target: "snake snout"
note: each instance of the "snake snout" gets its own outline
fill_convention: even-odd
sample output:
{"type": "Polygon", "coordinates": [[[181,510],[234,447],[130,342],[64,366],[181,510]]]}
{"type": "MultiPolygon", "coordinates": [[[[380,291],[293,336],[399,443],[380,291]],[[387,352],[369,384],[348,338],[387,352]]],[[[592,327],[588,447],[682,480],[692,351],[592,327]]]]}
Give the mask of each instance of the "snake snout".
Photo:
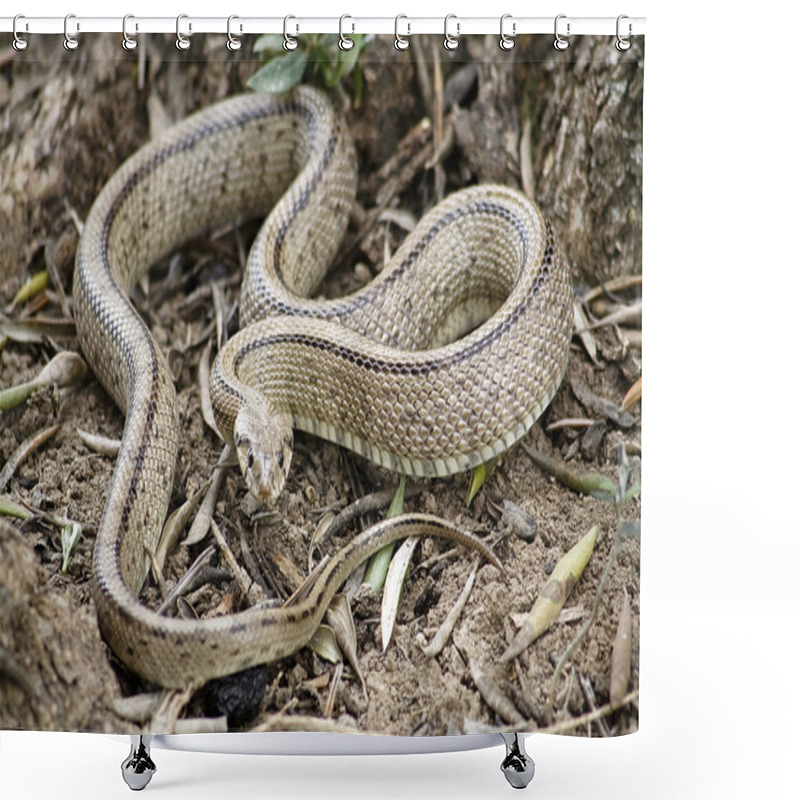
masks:
{"type": "Polygon", "coordinates": [[[290,426],[287,433],[279,420],[269,418],[263,420],[244,405],[236,418],[234,429],[234,440],[238,462],[249,491],[258,499],[267,504],[273,504],[282,493],[290,467],[292,448],[292,435],[290,426]]]}

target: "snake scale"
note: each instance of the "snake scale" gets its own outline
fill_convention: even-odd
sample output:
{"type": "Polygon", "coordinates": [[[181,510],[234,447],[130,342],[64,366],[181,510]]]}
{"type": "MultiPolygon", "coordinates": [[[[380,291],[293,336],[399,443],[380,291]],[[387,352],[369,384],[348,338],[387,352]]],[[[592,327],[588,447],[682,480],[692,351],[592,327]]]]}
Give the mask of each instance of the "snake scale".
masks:
{"type": "Polygon", "coordinates": [[[76,258],[74,309],[80,344],[97,377],[126,416],[122,441],[94,548],[94,595],[101,631],[116,656],[135,673],[160,686],[181,688],[292,654],[310,640],[341,581],[366,557],[397,538],[422,534],[441,535],[477,550],[498,567],[495,557],[477,538],[435,518],[415,513],[385,521],[354,538],[327,566],[303,601],[280,609],[251,608],[230,616],[197,621],[159,616],[137,600],[167,512],[174,476],[179,430],[174,384],[164,357],[130,301],[129,291],[146,269],[187,240],[217,225],[269,213],[248,256],[240,307],[241,330],[222,349],[213,367],[211,387],[218,428],[235,449],[249,489],[269,501],[279,494],[289,467],[293,426],[333,440],[392,470],[415,475],[446,475],[469,468],[505,450],[523,436],[551,400],[564,374],[571,331],[571,285],[552,230],[537,208],[518,191],[498,186],[476,186],[455,193],[427,213],[375,280],[348,298],[309,300],[341,243],[356,191],[356,159],[350,134],[326,97],[314,89],[302,87],[278,97],[250,93],[222,101],[185,119],[137,151],[108,181],[87,216],[76,258]]]}

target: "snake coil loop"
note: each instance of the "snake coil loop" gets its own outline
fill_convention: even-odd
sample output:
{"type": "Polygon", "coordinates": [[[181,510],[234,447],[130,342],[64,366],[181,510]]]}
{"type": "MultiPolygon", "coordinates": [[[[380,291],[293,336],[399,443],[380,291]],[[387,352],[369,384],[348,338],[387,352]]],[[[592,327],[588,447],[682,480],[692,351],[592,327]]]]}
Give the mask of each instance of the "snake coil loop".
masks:
{"type": "Polygon", "coordinates": [[[251,247],[240,303],[240,330],[219,352],[208,383],[216,424],[238,461],[247,487],[257,496],[277,499],[289,469],[294,427],[342,445],[387,469],[421,477],[445,476],[470,469],[503,453],[524,437],[554,397],[566,371],[573,326],[573,295],[568,269],[551,226],[526,195],[503,185],[483,184],[460,189],[429,209],[371,287],[357,297],[318,300],[312,296],[345,236],[357,189],[356,152],[344,120],[324,93],[303,85],[280,97],[254,92],[235,96],[190,115],[144,145],[121,165],[95,200],[86,219],[76,253],[73,300],[78,342],[96,375],[126,415],[120,449],[95,541],[93,593],[100,628],[109,646],[130,670],[161,687],[180,688],[292,655],[312,638],[335,592],[357,563],[401,536],[434,533],[481,547],[481,543],[438,519],[402,516],[378,524],[335,555],[299,604],[278,609],[253,608],[219,620],[162,617],[137,601],[149,569],[147,549],[155,549],[170,504],[181,435],[179,405],[167,360],[125,295],[150,265],[204,230],[270,212],[251,247]],[[288,153],[303,153],[297,166],[288,153]],[[475,328],[475,314],[487,318],[475,328]],[[288,129],[293,141],[280,141],[288,129]]]}

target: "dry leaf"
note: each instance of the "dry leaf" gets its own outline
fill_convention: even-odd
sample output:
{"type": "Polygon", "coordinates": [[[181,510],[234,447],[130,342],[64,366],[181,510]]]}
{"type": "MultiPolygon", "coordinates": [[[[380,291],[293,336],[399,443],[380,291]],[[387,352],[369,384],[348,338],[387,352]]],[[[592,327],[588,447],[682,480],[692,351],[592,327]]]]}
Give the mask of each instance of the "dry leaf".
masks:
{"type": "Polygon", "coordinates": [[[507,662],[521,653],[550,627],[558,617],[568,596],[581,576],[592,554],[596,542],[597,526],[594,527],[574,545],[557,563],[550,577],[537,598],[527,618],[514,639],[501,657],[501,662],[507,662]]]}

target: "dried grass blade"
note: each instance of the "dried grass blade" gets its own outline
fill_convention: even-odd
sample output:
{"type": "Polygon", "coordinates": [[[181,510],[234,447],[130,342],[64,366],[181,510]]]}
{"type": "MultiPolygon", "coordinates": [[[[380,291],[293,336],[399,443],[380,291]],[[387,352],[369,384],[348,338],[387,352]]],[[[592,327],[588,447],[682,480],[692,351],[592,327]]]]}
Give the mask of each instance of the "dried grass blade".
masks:
{"type": "Polygon", "coordinates": [[[201,734],[228,733],[228,723],[226,715],[217,717],[183,718],[175,720],[174,731],[176,735],[184,734],[188,735],[201,734]]]}
{"type": "Polygon", "coordinates": [[[593,335],[590,329],[590,324],[586,317],[581,301],[575,300],[573,304],[573,321],[574,329],[590,358],[595,366],[599,366],[600,363],[597,357],[597,345],[593,335]]]}
{"type": "Polygon", "coordinates": [[[545,429],[548,432],[565,429],[582,429],[591,427],[597,421],[589,418],[562,418],[547,425],[545,429]]]}
{"type": "Polygon", "coordinates": [[[257,732],[298,732],[359,733],[367,732],[357,730],[354,723],[348,723],[345,719],[339,720],[325,719],[308,715],[297,714],[289,716],[283,712],[271,715],[249,730],[250,733],[257,732]]]}
{"type": "Polygon", "coordinates": [[[626,695],[631,673],[632,641],[632,619],[629,596],[625,590],[620,611],[617,629],[612,650],[610,685],[610,706],[615,709],[622,705],[626,695]]]}
{"type": "Polygon", "coordinates": [[[77,433],[82,442],[92,451],[110,457],[117,457],[121,444],[120,439],[113,439],[96,434],[89,433],[80,428],[77,428],[77,433]]]}
{"type": "Polygon", "coordinates": [[[507,662],[521,653],[550,627],[558,617],[568,596],[581,576],[593,552],[597,536],[597,526],[593,526],[591,530],[576,543],[557,563],[549,579],[541,591],[523,625],[512,642],[500,658],[501,662],[507,662]]]}
{"type": "Polygon", "coordinates": [[[225,323],[225,301],[222,290],[218,282],[211,283],[212,296],[215,318],[217,349],[219,352],[227,337],[227,329],[225,323]]]}
{"type": "Polygon", "coordinates": [[[636,420],[632,415],[622,410],[614,403],[593,393],[585,383],[577,378],[573,378],[570,382],[570,386],[575,396],[585,408],[612,421],[621,428],[626,429],[631,427],[635,424],[636,420]]]}
{"type": "Polygon", "coordinates": [[[211,519],[220,493],[224,485],[227,475],[227,465],[234,450],[227,444],[219,457],[215,471],[211,479],[205,496],[200,506],[184,542],[187,547],[198,543],[203,540],[209,531],[211,519]]]}
{"type": "Polygon", "coordinates": [[[577,492],[589,495],[602,500],[616,500],[616,482],[601,473],[591,472],[580,472],[539,452],[522,442],[521,444],[524,450],[538,467],[567,487],[577,492]]]}
{"type": "Polygon", "coordinates": [[[219,439],[224,440],[215,423],[210,395],[210,376],[211,354],[212,341],[209,340],[201,356],[198,367],[198,381],[200,389],[200,401],[202,417],[207,426],[212,430],[219,439]]]}
{"type": "MultiPolygon", "coordinates": [[[[314,534],[313,544],[316,548],[331,537],[337,535],[354,520],[369,513],[381,510],[391,503],[397,494],[397,490],[383,490],[361,497],[343,509],[326,525],[319,524],[314,534]]],[[[404,498],[410,498],[415,497],[421,493],[421,486],[412,484],[404,490],[404,498]]]]}
{"type": "Polygon", "coordinates": [[[227,565],[251,605],[256,605],[264,599],[263,593],[257,583],[252,580],[245,570],[241,568],[237,561],[226,540],[215,521],[211,519],[210,523],[212,534],[220,549],[227,565]]]}
{"type": "Polygon", "coordinates": [[[188,523],[189,519],[198,506],[209,484],[208,480],[198,490],[170,515],[166,522],[155,553],[156,562],[162,570],[167,558],[188,523]]]}
{"type": "Polygon", "coordinates": [[[326,619],[335,634],[337,641],[345,657],[359,679],[365,699],[369,701],[365,679],[359,664],[357,653],[357,637],[355,625],[348,599],[345,594],[341,593],[334,596],[326,614],[326,619]]]}
{"type": "Polygon", "coordinates": [[[497,683],[479,668],[474,662],[470,660],[469,667],[471,676],[482,697],[489,707],[502,717],[506,722],[512,725],[519,725],[525,722],[524,718],[513,703],[500,688],[497,683]]]}
{"type": "Polygon", "coordinates": [[[323,711],[323,715],[327,718],[332,717],[343,671],[343,663],[339,662],[334,669],[334,674],[329,688],[328,695],[323,711]]]}
{"type": "Polygon", "coordinates": [[[633,288],[638,287],[642,285],[642,275],[622,275],[614,278],[586,292],[581,298],[584,303],[589,303],[598,298],[606,294],[611,294],[633,288]]]}
{"type": "Polygon", "coordinates": [[[406,574],[414,551],[419,541],[419,537],[412,537],[404,541],[398,549],[391,561],[387,570],[381,606],[381,624],[382,646],[384,652],[387,648],[390,642],[394,627],[399,603],[406,574]]]}
{"type": "Polygon", "coordinates": [[[33,380],[4,390],[0,394],[0,411],[9,410],[24,402],[40,387],[54,384],[60,387],[65,387],[81,381],[87,375],[88,370],[84,360],[75,352],[61,352],[54,357],[33,380]]]}
{"type": "Polygon", "coordinates": [[[0,335],[5,335],[14,342],[28,344],[39,344],[49,339],[59,341],[76,339],[75,323],[68,319],[53,319],[36,317],[20,320],[0,319],[0,335]]]}
{"type": "Polygon", "coordinates": [[[38,449],[41,445],[54,435],[60,428],[59,423],[54,425],[41,429],[26,439],[14,452],[10,457],[0,472],[0,492],[3,492],[16,470],[22,462],[38,449]]]}
{"type": "Polygon", "coordinates": [[[321,624],[308,643],[308,647],[321,658],[333,663],[339,663],[343,661],[343,656],[337,643],[335,633],[329,625],[321,624]]]}
{"type": "Polygon", "coordinates": [[[191,699],[195,691],[195,687],[190,687],[184,690],[169,690],[162,693],[160,705],[151,718],[150,729],[159,731],[166,734],[175,732],[175,726],[180,715],[191,699]]]}
{"type": "Polygon", "coordinates": [[[112,700],[111,706],[115,714],[127,721],[142,724],[148,720],[156,710],[161,701],[162,692],[140,693],[127,697],[117,697],[112,700]]]}
{"type": "Polygon", "coordinates": [[[623,411],[627,411],[637,402],[641,400],[642,394],[642,380],[641,375],[630,388],[623,399],[621,406],[623,411]]]}
{"type": "Polygon", "coordinates": [[[423,654],[429,658],[437,656],[442,650],[449,639],[455,626],[465,607],[473,588],[480,562],[476,561],[467,581],[458,598],[434,636],[428,644],[422,647],[423,654]]]}
{"type": "Polygon", "coordinates": [[[165,598],[156,613],[160,615],[164,615],[170,610],[179,597],[190,591],[203,571],[209,564],[212,557],[215,551],[213,546],[209,545],[198,557],[172,590],[165,598]]]}

